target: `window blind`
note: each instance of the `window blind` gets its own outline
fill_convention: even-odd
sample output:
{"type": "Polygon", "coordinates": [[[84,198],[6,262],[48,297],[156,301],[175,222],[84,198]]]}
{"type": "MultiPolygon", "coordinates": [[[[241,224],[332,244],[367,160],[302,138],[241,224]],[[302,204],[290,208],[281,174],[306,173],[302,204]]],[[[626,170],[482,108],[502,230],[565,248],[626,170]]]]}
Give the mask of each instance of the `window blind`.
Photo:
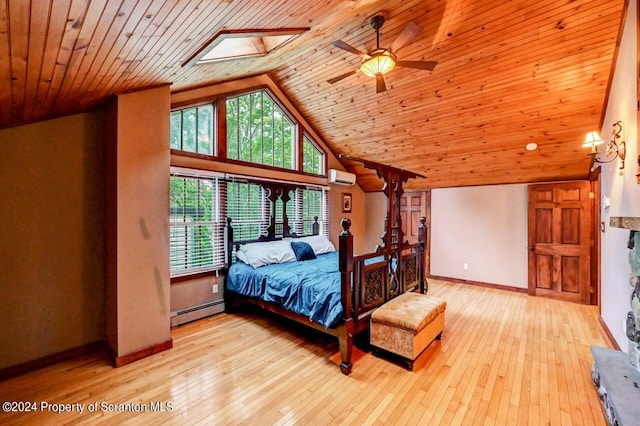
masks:
{"type": "MultiPolygon", "coordinates": [[[[173,168],[170,177],[170,268],[172,277],[220,269],[225,263],[224,229],[227,216],[232,219],[235,240],[254,240],[267,233],[270,222],[272,205],[267,196],[267,190],[259,184],[235,177],[218,175],[205,172],[200,176],[196,170],[186,170],[173,168]]],[[[299,235],[312,234],[314,217],[318,217],[320,228],[320,234],[328,235],[328,205],[327,188],[310,186],[306,188],[299,188],[290,192],[286,210],[291,232],[299,235]]],[[[284,219],[283,203],[279,198],[275,205],[276,236],[282,236],[284,219]]]]}
{"type": "Polygon", "coordinates": [[[234,231],[234,240],[244,240],[257,239],[260,235],[265,234],[269,225],[270,213],[270,204],[266,198],[265,190],[259,184],[232,180],[224,182],[224,193],[222,198],[226,201],[226,216],[231,218],[234,231]]]}
{"type": "Polygon", "coordinates": [[[174,174],[170,176],[170,265],[171,277],[217,269],[224,265],[224,255],[223,238],[224,224],[220,209],[220,180],[216,177],[188,177],[174,174]]]}
{"type": "Polygon", "coordinates": [[[289,215],[289,222],[291,227],[291,231],[301,235],[308,235],[312,233],[315,217],[317,216],[320,227],[319,232],[322,235],[328,235],[328,219],[329,215],[328,211],[327,194],[327,190],[322,188],[298,188],[292,198],[293,201],[292,206],[293,213],[289,215]]]}

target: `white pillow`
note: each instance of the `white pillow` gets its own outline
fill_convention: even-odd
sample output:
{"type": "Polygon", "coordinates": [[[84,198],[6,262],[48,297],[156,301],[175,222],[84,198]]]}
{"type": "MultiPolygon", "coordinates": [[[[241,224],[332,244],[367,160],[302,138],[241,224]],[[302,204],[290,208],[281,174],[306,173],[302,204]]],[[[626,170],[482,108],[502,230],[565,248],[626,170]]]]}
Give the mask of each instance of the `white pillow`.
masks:
{"type": "Polygon", "coordinates": [[[256,268],[269,264],[282,263],[296,261],[295,253],[293,251],[288,241],[272,241],[270,242],[261,242],[242,245],[239,250],[245,255],[247,263],[256,268]]]}
{"type": "Polygon", "coordinates": [[[327,237],[323,235],[316,235],[312,236],[308,236],[299,238],[288,238],[289,241],[299,241],[306,242],[312,247],[315,254],[318,255],[336,251],[335,247],[327,237]]]}
{"type": "Polygon", "coordinates": [[[238,249],[235,253],[236,259],[237,259],[247,264],[249,264],[249,261],[245,253],[242,251],[238,249]]]}

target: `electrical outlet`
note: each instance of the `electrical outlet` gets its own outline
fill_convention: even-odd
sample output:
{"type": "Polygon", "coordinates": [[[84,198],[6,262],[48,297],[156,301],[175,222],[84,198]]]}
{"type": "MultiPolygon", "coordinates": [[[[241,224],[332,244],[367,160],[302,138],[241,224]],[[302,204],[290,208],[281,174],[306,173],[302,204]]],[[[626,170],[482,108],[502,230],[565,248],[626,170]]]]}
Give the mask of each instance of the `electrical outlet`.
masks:
{"type": "Polygon", "coordinates": [[[220,291],[219,290],[218,284],[213,284],[212,289],[212,293],[216,294],[220,291]]]}
{"type": "Polygon", "coordinates": [[[464,270],[468,270],[468,263],[463,263],[463,268],[464,270]]]}

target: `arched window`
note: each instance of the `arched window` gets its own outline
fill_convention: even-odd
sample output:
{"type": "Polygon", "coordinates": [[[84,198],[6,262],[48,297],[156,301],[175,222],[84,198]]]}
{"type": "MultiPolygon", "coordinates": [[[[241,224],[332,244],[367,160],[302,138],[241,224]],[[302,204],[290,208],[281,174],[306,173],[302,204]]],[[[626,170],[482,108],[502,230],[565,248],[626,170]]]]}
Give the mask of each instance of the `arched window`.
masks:
{"type": "Polygon", "coordinates": [[[295,153],[297,130],[297,125],[269,94],[264,90],[227,98],[226,102],[227,158],[242,161],[292,170],[296,170],[295,153]]]}
{"type": "Polygon", "coordinates": [[[323,150],[319,148],[318,144],[313,141],[309,135],[305,133],[303,137],[302,150],[303,148],[303,162],[302,171],[308,173],[320,175],[325,175],[325,154],[323,150]]]}

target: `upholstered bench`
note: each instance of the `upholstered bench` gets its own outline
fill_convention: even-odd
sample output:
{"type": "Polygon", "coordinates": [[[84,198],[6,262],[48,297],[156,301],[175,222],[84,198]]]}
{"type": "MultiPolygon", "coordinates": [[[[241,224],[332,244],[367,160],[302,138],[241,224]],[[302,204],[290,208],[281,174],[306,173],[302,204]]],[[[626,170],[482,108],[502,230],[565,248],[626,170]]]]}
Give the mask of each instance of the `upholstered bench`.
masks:
{"type": "Polygon", "coordinates": [[[375,355],[379,354],[378,348],[400,356],[406,360],[406,369],[412,372],[414,360],[434,339],[440,339],[444,326],[446,303],[443,299],[427,295],[412,292],[408,292],[389,301],[374,311],[371,316],[370,333],[370,341],[375,355]]]}

